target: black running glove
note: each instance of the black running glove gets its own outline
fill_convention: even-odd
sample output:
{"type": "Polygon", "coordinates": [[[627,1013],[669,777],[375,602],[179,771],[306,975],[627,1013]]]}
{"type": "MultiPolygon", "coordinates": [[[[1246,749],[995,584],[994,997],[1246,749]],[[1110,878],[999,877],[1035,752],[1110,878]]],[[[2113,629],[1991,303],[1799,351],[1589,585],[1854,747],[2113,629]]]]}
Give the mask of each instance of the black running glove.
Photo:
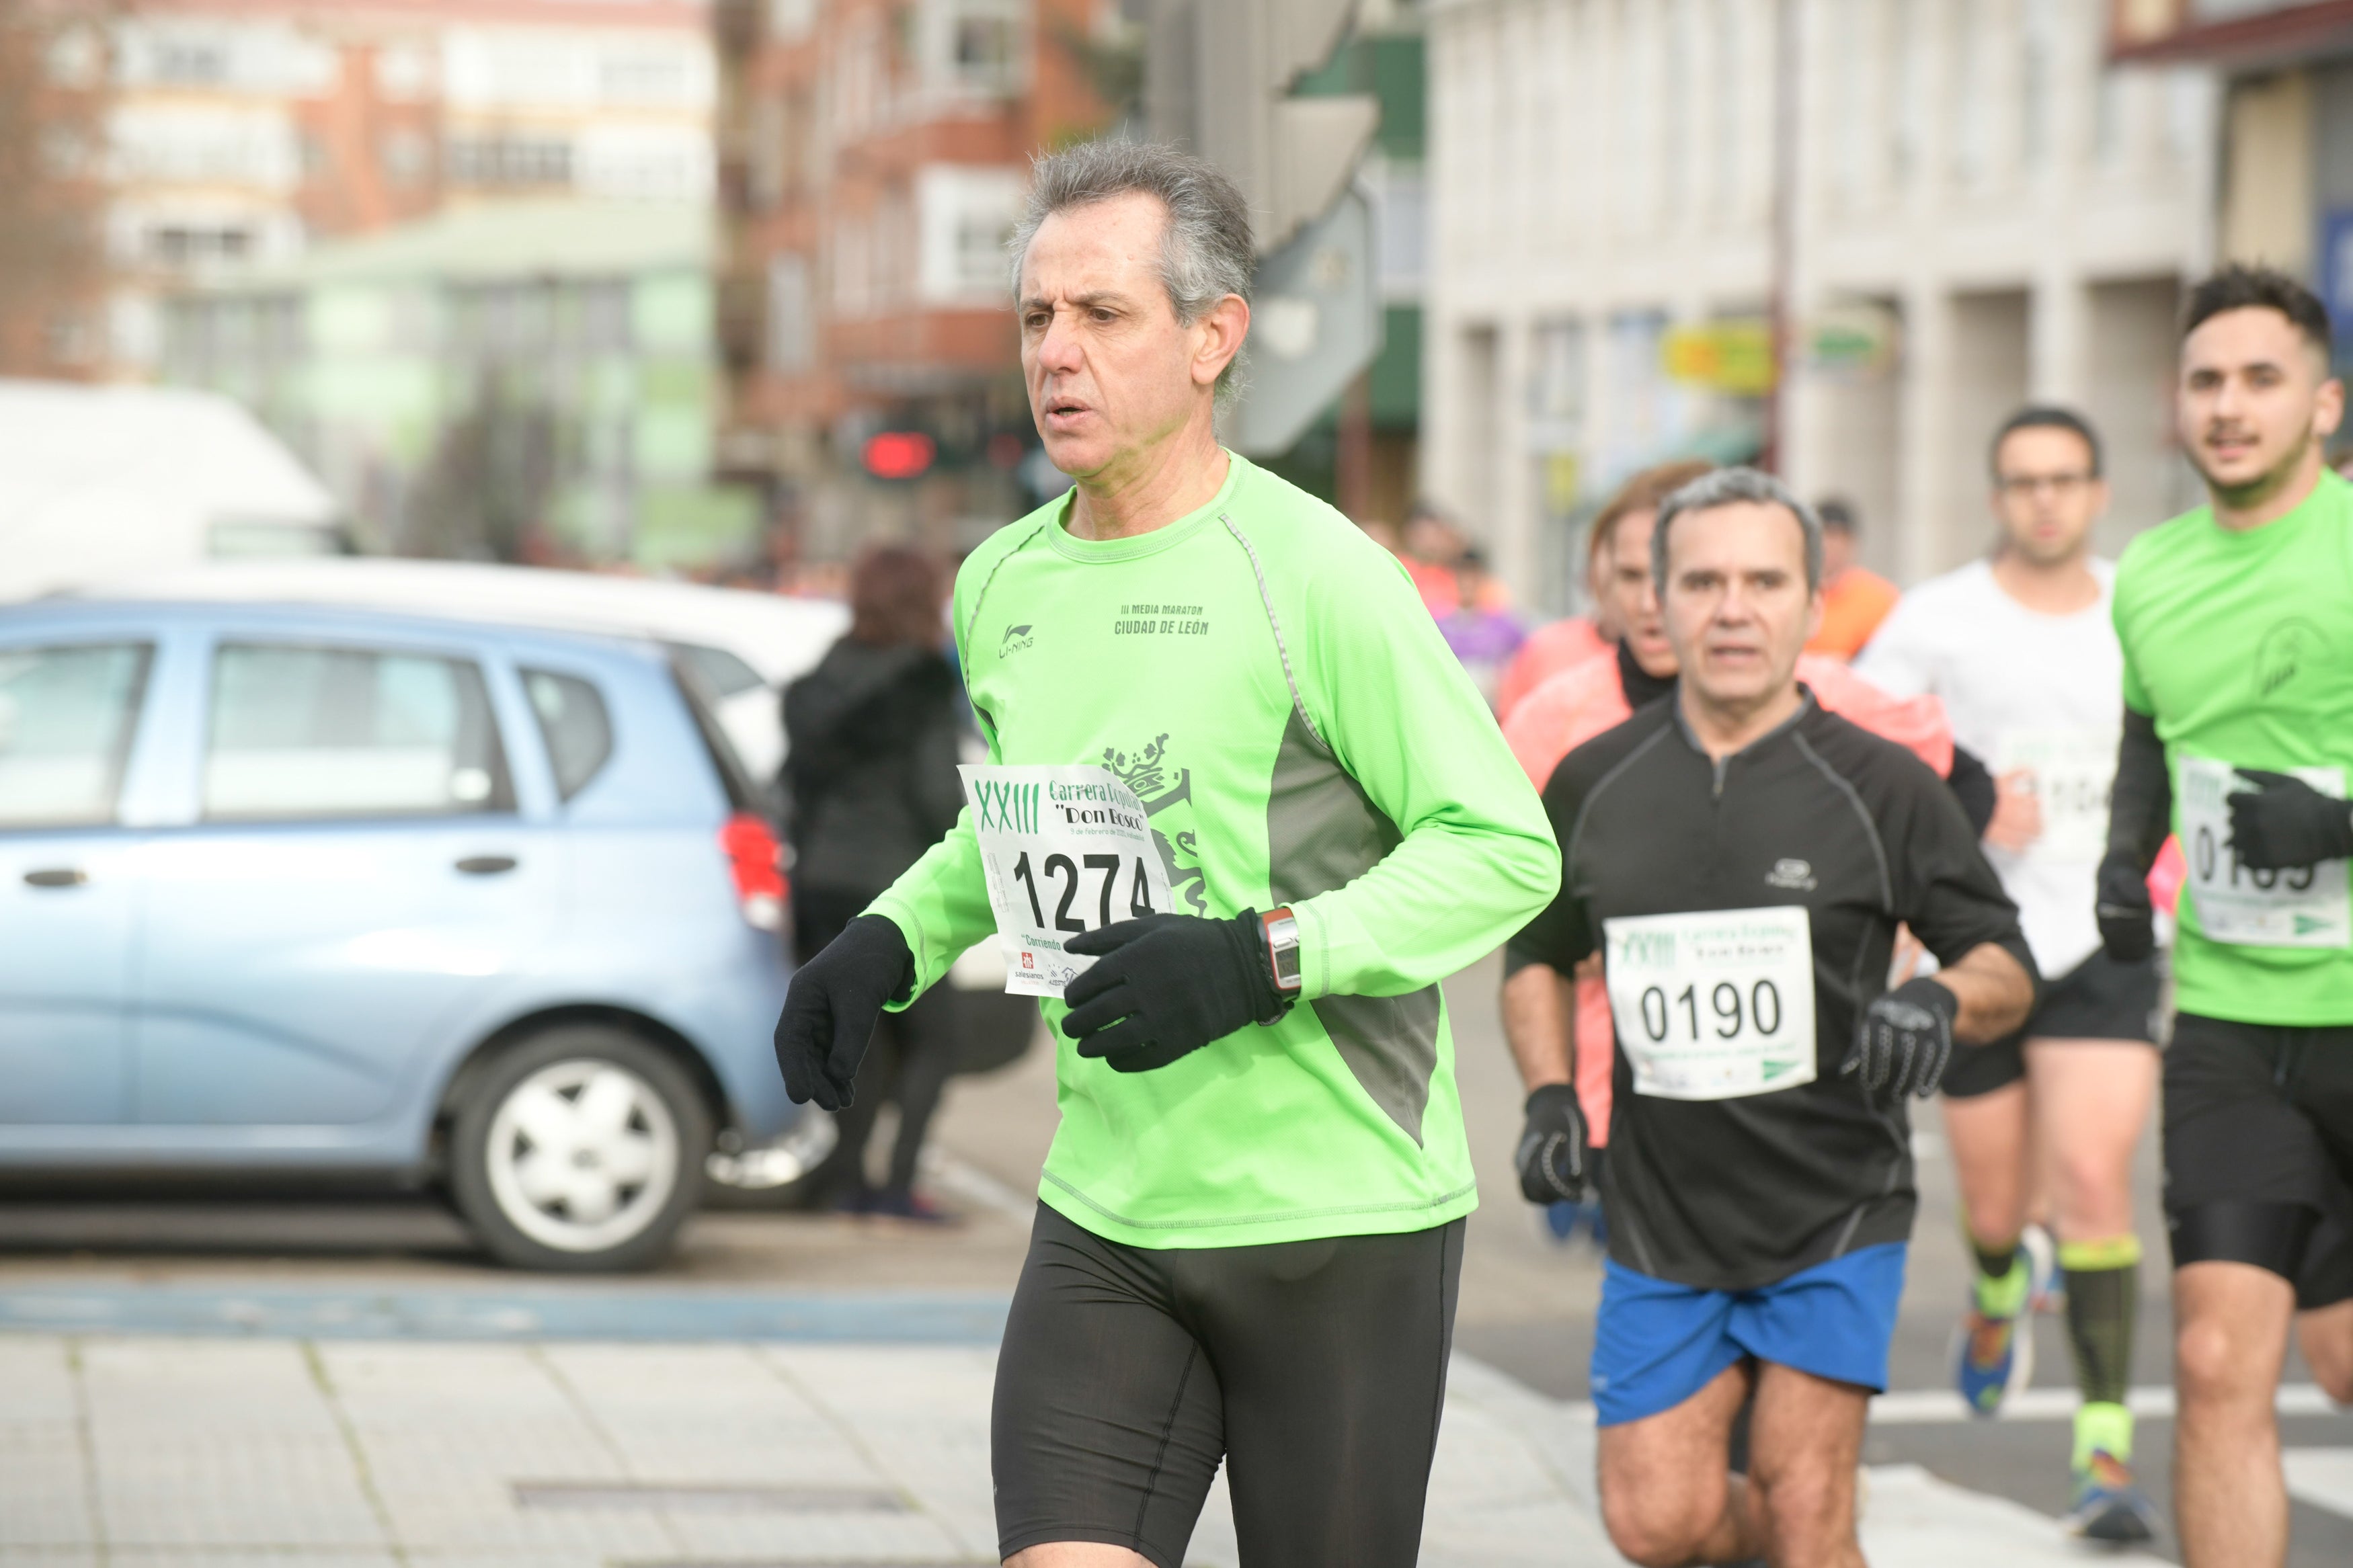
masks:
{"type": "Polygon", "coordinates": [[[2137,855],[2126,849],[2111,849],[2103,860],[2097,873],[2095,915],[2105,951],[2109,958],[2120,963],[2135,963],[2147,960],[2155,949],[2154,910],[2144,870],[2137,855]]]}
{"type": "Polygon", "coordinates": [[[814,1102],[828,1112],[838,1112],[852,1104],[854,1079],[885,1003],[904,998],[913,983],[913,957],[904,939],[892,920],[865,914],[852,921],[840,934],[795,972],[775,1034],[776,1052],[790,1099],[797,1103],[814,1102]]]}
{"type": "Polygon", "coordinates": [[[1958,1011],[1958,1000],[1949,989],[1928,976],[1912,980],[1871,1002],[1859,1024],[1856,1043],[1841,1068],[1842,1074],[1855,1074],[1867,1093],[1887,1092],[1894,1100],[1910,1093],[1925,1099],[1936,1091],[1953,1050],[1952,1023],[1958,1011]]]}
{"type": "Polygon", "coordinates": [[[1064,946],[1068,952],[1099,960],[1066,986],[1063,1031],[1082,1057],[1103,1058],[1114,1070],[1132,1073],[1157,1069],[1251,1023],[1271,1023],[1284,1013],[1288,1002],[1275,984],[1261,920],[1256,911],[1247,910],[1229,920],[1159,913],[1075,935],[1064,946]]]}
{"type": "Polygon", "coordinates": [[[1585,1188],[1588,1149],[1586,1121],[1573,1084],[1547,1084],[1534,1089],[1525,1101],[1526,1122],[1514,1154],[1523,1195],[1531,1203],[1579,1202],[1585,1188]]]}
{"type": "Polygon", "coordinates": [[[2240,767],[2237,776],[2259,786],[2255,791],[2234,793],[2228,797],[2232,845],[2240,863],[2251,869],[2263,871],[2306,868],[2326,860],[2353,858],[2353,802],[2330,798],[2292,774],[2240,767]]]}

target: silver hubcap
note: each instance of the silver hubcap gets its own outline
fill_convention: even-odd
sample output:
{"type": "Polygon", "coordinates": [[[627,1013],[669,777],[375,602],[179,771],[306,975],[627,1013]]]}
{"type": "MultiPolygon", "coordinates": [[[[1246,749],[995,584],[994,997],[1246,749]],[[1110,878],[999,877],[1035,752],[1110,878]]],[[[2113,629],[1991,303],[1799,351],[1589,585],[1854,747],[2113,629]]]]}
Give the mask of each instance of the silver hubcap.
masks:
{"type": "Polygon", "coordinates": [[[517,1084],[501,1104],[490,1128],[487,1161],[491,1188],[503,1215],[533,1241],[563,1251],[585,1253],[611,1249],[636,1237],[660,1214],[678,1184],[681,1153],[677,1122],[663,1100],[644,1079],[610,1061],[585,1058],[551,1064],[517,1084]]]}

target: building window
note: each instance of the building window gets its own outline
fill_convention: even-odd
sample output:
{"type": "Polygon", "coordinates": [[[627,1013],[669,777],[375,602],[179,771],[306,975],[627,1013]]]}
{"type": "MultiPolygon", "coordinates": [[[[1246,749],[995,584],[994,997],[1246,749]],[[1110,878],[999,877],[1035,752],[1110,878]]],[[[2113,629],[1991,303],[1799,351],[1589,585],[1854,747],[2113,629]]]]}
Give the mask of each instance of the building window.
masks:
{"type": "Polygon", "coordinates": [[[173,223],[155,226],[148,231],[146,248],[148,258],[165,268],[181,268],[212,264],[242,262],[253,254],[256,247],[254,233],[243,226],[173,223]]]}
{"type": "Polygon", "coordinates": [[[811,271],[807,257],[786,251],[770,258],[766,272],[768,368],[776,374],[787,375],[806,373],[814,366],[816,339],[811,271]]]}
{"type": "Polygon", "coordinates": [[[382,144],[380,157],[386,176],[396,184],[411,185],[423,182],[428,172],[430,151],[426,137],[415,129],[398,128],[387,133],[382,144]]]}
{"type": "Polygon", "coordinates": [[[569,185],[572,181],[573,151],[569,142],[554,138],[495,135],[451,138],[447,147],[446,166],[448,177],[454,184],[485,186],[569,185]]]}

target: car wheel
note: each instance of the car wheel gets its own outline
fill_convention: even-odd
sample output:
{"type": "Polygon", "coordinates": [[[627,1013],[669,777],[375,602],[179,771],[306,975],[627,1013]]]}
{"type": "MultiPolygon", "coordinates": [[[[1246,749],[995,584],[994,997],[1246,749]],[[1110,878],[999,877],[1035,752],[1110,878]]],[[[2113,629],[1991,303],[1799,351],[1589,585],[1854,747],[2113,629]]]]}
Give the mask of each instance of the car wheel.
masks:
{"type": "Polygon", "coordinates": [[[647,1268],[667,1254],[681,1224],[699,1204],[713,1134],[712,1115],[699,1091],[674,1060],[641,1040],[615,1029],[562,1028],[532,1037],[501,1055],[476,1079],[453,1121],[450,1157],[451,1185],[458,1207],[495,1257],[512,1267],[577,1272],[647,1268]]]}

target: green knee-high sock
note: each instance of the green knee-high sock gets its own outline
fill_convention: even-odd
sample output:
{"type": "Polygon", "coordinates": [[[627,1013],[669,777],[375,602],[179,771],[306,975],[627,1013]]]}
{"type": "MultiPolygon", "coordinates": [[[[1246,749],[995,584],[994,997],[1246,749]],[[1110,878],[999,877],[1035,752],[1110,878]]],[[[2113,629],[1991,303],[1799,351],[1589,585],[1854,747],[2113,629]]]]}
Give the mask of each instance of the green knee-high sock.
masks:
{"type": "Polygon", "coordinates": [[[2122,1462],[2131,1459],[2133,1423],[2126,1405],[2137,1304],[2137,1269],[2142,1248],[2136,1236],[2126,1236],[2097,1240],[2062,1243],[2058,1254],[2066,1280],[2068,1329],[2084,1403],[2074,1423],[2074,1463],[2079,1468],[2088,1464],[2094,1450],[2105,1451],[2122,1462]]]}
{"type": "Polygon", "coordinates": [[[2008,1244],[1988,1245],[1971,1237],[1968,1243],[1977,1267],[1974,1289],[1978,1310],[1989,1318],[2017,1318],[2024,1310],[2031,1288],[2030,1269],[2014,1239],[2008,1244]]]}

